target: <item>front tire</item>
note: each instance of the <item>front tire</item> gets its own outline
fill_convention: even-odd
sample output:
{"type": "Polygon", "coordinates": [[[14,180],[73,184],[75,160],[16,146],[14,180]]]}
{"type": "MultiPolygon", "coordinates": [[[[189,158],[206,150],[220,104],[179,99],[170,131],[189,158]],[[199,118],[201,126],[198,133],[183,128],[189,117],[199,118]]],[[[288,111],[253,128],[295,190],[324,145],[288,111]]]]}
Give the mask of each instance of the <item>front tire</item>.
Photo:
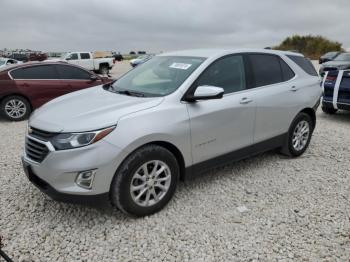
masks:
{"type": "Polygon", "coordinates": [[[179,176],[179,167],[175,156],[169,151],[161,146],[153,145],[148,145],[139,149],[130,155],[122,164],[116,173],[111,184],[110,193],[110,197],[112,204],[125,213],[131,215],[139,217],[153,214],[162,209],[170,200],[175,192],[179,176]]]}
{"type": "Polygon", "coordinates": [[[6,118],[9,120],[14,121],[21,121],[28,118],[31,112],[31,109],[30,104],[26,98],[19,96],[9,96],[4,99],[1,103],[1,112],[4,116],[6,118]]]}
{"type": "Polygon", "coordinates": [[[304,113],[299,113],[293,121],[289,129],[288,134],[287,140],[280,153],[293,157],[297,157],[301,155],[305,152],[309,145],[312,135],[314,128],[313,122],[311,118],[308,114],[304,113]]]}
{"type": "Polygon", "coordinates": [[[322,107],[322,111],[327,114],[331,114],[329,115],[335,114],[338,110],[333,108],[327,107],[322,107]]]}

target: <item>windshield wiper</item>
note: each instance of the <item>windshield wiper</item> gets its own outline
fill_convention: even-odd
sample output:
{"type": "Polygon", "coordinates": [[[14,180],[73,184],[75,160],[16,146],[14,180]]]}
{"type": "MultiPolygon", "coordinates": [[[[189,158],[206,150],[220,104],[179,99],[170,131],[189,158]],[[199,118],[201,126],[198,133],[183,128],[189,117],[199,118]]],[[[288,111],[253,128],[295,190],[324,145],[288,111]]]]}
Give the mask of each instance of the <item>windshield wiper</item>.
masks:
{"type": "Polygon", "coordinates": [[[115,90],[117,91],[113,91],[116,93],[130,96],[140,97],[144,97],[145,95],[142,93],[137,92],[133,91],[125,90],[115,90]]]}

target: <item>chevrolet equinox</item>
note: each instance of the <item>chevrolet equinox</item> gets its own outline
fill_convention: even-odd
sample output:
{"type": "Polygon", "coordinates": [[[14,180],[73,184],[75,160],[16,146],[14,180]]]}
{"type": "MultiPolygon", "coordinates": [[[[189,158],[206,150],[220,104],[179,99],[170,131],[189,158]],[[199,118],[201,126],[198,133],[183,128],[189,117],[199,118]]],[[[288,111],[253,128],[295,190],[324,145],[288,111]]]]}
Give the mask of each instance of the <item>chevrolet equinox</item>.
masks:
{"type": "Polygon", "coordinates": [[[319,104],[321,93],[320,80],[310,61],[298,53],[267,50],[191,50],[158,55],[127,73],[114,82],[64,95],[49,102],[34,112],[29,120],[23,159],[24,170],[30,181],[53,199],[61,201],[92,203],[106,199],[123,212],[135,216],[144,216],[157,212],[167,204],[174,194],[178,181],[223,163],[237,160],[266,151],[276,149],[292,157],[300,156],[308,147],[316,122],[315,112],[319,104]]]}

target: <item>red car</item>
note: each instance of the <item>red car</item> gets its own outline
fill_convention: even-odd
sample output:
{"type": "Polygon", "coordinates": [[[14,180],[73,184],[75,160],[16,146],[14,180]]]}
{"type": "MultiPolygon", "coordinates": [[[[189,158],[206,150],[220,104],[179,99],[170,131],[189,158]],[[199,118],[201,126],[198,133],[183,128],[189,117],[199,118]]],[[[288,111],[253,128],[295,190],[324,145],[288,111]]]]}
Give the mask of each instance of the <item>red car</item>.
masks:
{"type": "Polygon", "coordinates": [[[19,121],[27,118],[33,110],[39,107],[50,100],[62,95],[75,91],[111,82],[112,79],[101,77],[81,67],[61,62],[38,62],[34,63],[27,63],[9,67],[0,70],[0,111],[8,120],[19,121]]]}

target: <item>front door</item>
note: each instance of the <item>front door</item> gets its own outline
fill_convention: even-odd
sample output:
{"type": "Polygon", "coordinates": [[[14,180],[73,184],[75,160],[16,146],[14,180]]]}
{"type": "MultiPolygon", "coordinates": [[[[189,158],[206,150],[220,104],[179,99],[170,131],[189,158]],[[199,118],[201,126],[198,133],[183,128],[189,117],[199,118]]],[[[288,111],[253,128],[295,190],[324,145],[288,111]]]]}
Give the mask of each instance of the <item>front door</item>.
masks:
{"type": "Polygon", "coordinates": [[[249,96],[249,90],[247,90],[245,70],[243,56],[239,55],[227,56],[215,61],[204,71],[194,84],[196,86],[206,85],[222,87],[225,92],[223,99],[211,100],[205,100],[187,104],[190,120],[191,134],[192,152],[194,164],[202,162],[209,159],[224,155],[230,152],[252,145],[253,141],[254,122],[255,114],[255,103],[249,96]]]}

